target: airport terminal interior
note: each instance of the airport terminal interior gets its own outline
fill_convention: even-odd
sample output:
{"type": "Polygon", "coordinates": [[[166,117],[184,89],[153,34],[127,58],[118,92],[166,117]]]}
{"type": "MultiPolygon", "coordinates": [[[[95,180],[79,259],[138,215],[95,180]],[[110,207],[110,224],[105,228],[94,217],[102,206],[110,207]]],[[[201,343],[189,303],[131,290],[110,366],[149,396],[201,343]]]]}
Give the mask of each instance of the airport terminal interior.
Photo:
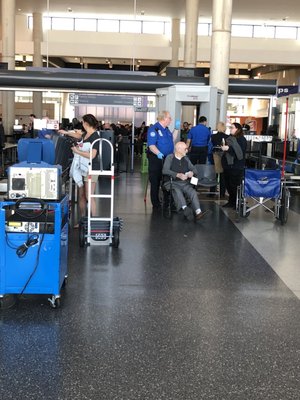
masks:
{"type": "MultiPolygon", "coordinates": [[[[164,191],[160,189],[161,208],[152,207],[146,148],[136,133],[144,121],[147,127],[153,124],[162,108],[170,109],[172,120],[170,127],[182,128],[185,120],[195,126],[200,115],[207,114],[212,133],[216,132],[220,111],[223,93],[207,85],[209,66],[209,34],[203,34],[204,25],[210,32],[212,13],[210,1],[199,2],[200,40],[206,58],[197,60],[194,71],[201,71],[201,87],[197,86],[197,76],[185,77],[188,84],[182,85],[179,72],[184,69],[183,52],[179,49],[180,63],[168,72],[171,49],[163,60],[166,37],[151,49],[149,38],[143,37],[149,47],[149,57],[126,57],[135,46],[141,51],[142,43],[130,44],[121,57],[112,54],[129,40],[126,32],[116,48],[94,57],[83,47],[76,30],[76,18],[88,18],[91,24],[90,32],[82,32],[85,40],[91,34],[93,17],[101,20],[105,28],[96,31],[107,38],[122,33],[112,30],[116,20],[132,23],[139,17],[143,22],[165,22],[175,18],[183,20],[186,10],[183,1],[154,1],[148,6],[144,0],[108,2],[48,0],[44,2],[15,0],[16,18],[20,24],[28,24],[23,43],[17,26],[16,71],[0,70],[0,94],[2,118],[11,114],[5,105],[13,88],[14,117],[11,128],[5,120],[1,155],[0,204],[0,399],[33,400],[298,400],[300,375],[300,271],[299,267],[300,185],[300,97],[298,91],[298,66],[289,52],[300,38],[299,11],[294,1],[286,1],[286,10],[279,1],[255,2],[233,1],[233,24],[251,28],[251,37],[233,37],[229,76],[250,81],[239,91],[239,85],[230,80],[225,124],[228,129],[235,121],[244,126],[244,135],[247,139],[246,170],[257,171],[262,186],[273,178],[275,191],[252,192],[250,177],[246,173],[239,189],[235,208],[224,207],[229,197],[220,195],[220,180],[215,173],[194,186],[204,215],[200,220],[188,220],[182,211],[164,207],[164,191]],[[96,219],[91,218],[89,205],[86,218],[80,219],[79,190],[69,175],[73,157],[71,148],[75,143],[57,132],[59,127],[70,131],[87,114],[94,114],[100,123],[100,163],[96,170],[96,219]],[[34,12],[42,13],[52,25],[47,55],[44,76],[40,66],[34,70],[32,54],[25,55],[34,12]],[[266,20],[269,34],[274,27],[274,42],[288,41],[285,65],[268,53],[274,63],[263,60],[263,39],[255,36],[255,26],[262,26],[266,20]],[[55,31],[56,18],[71,18],[73,27],[66,31],[66,44],[78,39],[79,54],[71,47],[59,46],[61,26],[55,31]],[[36,117],[31,136],[29,116],[43,97],[42,113],[36,117]],[[245,57],[238,40],[245,45],[252,40],[261,42],[255,59],[255,45],[249,46],[250,58],[245,57]],[[90,81],[106,88],[84,90],[84,82],[90,81]],[[280,28],[289,28],[281,35],[296,34],[295,39],[279,38],[280,28]],[[40,97],[39,79],[50,85],[40,97]],[[48,63],[58,72],[52,78],[48,63]],[[31,79],[24,87],[26,72],[31,79]],[[187,95],[194,95],[193,101],[186,101],[187,95]],[[115,90],[119,83],[124,89],[115,90]]],[[[95,50],[98,41],[91,38],[90,47],[95,50]]],[[[94,171],[89,165],[89,185],[94,171]]],[[[185,0],[191,7],[195,0],[185,0]]],[[[208,158],[207,168],[214,167],[208,158]]]]}

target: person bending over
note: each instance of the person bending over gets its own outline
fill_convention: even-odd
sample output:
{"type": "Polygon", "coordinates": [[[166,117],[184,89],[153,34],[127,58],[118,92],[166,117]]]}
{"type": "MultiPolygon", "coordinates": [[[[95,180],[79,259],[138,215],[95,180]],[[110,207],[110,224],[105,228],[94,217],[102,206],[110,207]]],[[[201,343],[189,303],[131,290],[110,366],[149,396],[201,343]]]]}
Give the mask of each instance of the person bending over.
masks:
{"type": "MultiPolygon", "coordinates": [[[[186,155],[188,148],[184,142],[178,142],[175,146],[175,153],[167,156],[164,163],[162,172],[163,174],[173,178],[172,183],[172,193],[178,210],[182,209],[185,217],[189,220],[192,220],[195,213],[195,219],[198,220],[202,218],[206,212],[202,212],[201,209],[197,193],[190,182],[190,180],[197,172],[197,170],[186,155]],[[191,202],[191,208],[187,205],[186,196],[191,202]]],[[[168,181],[165,185],[167,189],[170,184],[168,181]]]]}

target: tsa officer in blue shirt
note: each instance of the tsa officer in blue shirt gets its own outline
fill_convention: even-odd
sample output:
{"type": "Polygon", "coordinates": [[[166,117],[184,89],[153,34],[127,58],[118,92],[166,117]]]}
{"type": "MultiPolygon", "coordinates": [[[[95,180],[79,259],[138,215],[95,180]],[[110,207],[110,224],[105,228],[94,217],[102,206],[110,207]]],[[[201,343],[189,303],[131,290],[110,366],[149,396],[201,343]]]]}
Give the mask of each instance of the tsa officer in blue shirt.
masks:
{"type": "Polygon", "coordinates": [[[189,157],[192,164],[206,164],[206,161],[208,153],[208,144],[210,140],[211,134],[210,130],[207,127],[207,118],[204,116],[200,116],[198,125],[197,125],[190,130],[188,134],[186,143],[188,148],[190,148],[190,152],[189,157]]]}
{"type": "Polygon", "coordinates": [[[171,121],[171,117],[169,111],[161,111],[158,115],[157,122],[148,129],[147,135],[147,139],[149,151],[148,153],[149,171],[149,180],[151,184],[150,196],[153,208],[160,208],[159,195],[159,189],[162,176],[163,161],[166,156],[173,153],[174,147],[173,135],[168,127],[171,121]]]}

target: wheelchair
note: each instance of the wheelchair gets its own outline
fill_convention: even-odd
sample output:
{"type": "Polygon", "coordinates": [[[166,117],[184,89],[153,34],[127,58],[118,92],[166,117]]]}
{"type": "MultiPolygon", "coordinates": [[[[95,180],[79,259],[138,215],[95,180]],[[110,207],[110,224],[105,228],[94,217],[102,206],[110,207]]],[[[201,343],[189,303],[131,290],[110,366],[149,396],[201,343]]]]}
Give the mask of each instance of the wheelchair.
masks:
{"type": "Polygon", "coordinates": [[[173,178],[169,176],[163,176],[163,178],[161,184],[161,196],[162,212],[164,217],[171,220],[173,212],[177,212],[177,210],[172,192],[172,186],[173,178]]]}
{"type": "Polygon", "coordinates": [[[281,170],[268,170],[246,169],[245,170],[244,178],[237,191],[236,207],[237,217],[242,217],[244,218],[249,216],[251,211],[261,206],[273,214],[277,220],[279,220],[283,226],[287,222],[288,218],[289,204],[290,193],[285,182],[281,180],[281,170]],[[274,207],[270,208],[266,203],[270,200],[274,200],[274,207]],[[247,205],[247,199],[251,199],[254,201],[254,205],[250,206],[247,205]]]}

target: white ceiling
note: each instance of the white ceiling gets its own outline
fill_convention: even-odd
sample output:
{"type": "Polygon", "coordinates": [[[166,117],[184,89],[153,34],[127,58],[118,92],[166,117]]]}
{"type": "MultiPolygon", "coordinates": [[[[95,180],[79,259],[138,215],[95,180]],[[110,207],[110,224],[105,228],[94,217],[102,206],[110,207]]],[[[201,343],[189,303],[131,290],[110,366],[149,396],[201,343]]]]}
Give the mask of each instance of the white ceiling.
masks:
{"type": "MultiPolygon", "coordinates": [[[[97,15],[112,14],[116,15],[139,16],[143,15],[150,18],[152,16],[167,18],[184,18],[185,14],[185,0],[79,0],[16,0],[16,7],[19,13],[31,13],[36,12],[49,13],[90,14],[97,15]],[[72,11],[68,12],[69,7],[72,11]]],[[[248,20],[265,22],[271,24],[278,23],[279,21],[283,24],[300,24],[300,0],[233,0],[233,20],[248,20]]],[[[211,19],[212,7],[212,0],[199,0],[199,19],[211,19]]]]}

